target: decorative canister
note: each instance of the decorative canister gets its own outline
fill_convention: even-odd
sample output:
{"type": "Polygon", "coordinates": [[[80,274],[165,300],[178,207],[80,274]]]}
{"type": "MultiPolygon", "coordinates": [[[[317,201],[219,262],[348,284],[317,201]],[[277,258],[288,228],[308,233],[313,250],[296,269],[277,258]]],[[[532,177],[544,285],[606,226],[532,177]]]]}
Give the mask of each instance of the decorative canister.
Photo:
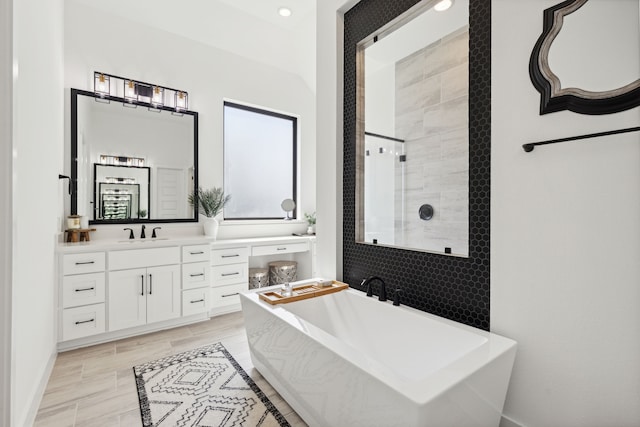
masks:
{"type": "Polygon", "coordinates": [[[269,286],[269,268],[249,268],[249,289],[254,289],[269,286]]]}
{"type": "Polygon", "coordinates": [[[297,261],[276,261],[269,263],[269,281],[270,285],[274,285],[287,283],[292,282],[297,280],[297,261]]]}
{"type": "Polygon", "coordinates": [[[89,227],[89,220],[88,216],[84,215],[80,217],[80,228],[83,229],[88,229],[89,227]]]}
{"type": "Polygon", "coordinates": [[[67,229],[79,229],[81,225],[80,222],[80,215],[69,215],[67,218],[67,229]]]}

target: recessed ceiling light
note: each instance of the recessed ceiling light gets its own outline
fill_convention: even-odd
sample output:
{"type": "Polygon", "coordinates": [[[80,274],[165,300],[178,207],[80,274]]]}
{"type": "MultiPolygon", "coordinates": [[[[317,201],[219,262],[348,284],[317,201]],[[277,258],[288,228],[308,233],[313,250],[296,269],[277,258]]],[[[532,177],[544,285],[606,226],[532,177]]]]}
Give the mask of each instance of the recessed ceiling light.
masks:
{"type": "Polygon", "coordinates": [[[291,16],[292,12],[291,9],[290,9],[286,7],[280,7],[278,10],[279,15],[284,17],[288,17],[291,16]]]}
{"type": "Polygon", "coordinates": [[[434,6],[434,10],[439,11],[444,11],[448,9],[452,6],[453,2],[452,0],[442,0],[434,6]]]}

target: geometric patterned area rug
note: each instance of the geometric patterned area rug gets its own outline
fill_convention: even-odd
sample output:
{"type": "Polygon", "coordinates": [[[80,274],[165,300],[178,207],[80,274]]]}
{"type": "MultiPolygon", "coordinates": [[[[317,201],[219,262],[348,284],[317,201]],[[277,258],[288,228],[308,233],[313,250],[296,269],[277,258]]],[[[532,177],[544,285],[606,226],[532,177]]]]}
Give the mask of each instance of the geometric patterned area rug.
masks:
{"type": "Polygon", "coordinates": [[[137,387],[143,426],[189,427],[231,427],[250,426],[272,427],[280,426],[287,427],[291,426],[266,396],[220,343],[211,345],[139,365],[133,368],[137,387]]]}

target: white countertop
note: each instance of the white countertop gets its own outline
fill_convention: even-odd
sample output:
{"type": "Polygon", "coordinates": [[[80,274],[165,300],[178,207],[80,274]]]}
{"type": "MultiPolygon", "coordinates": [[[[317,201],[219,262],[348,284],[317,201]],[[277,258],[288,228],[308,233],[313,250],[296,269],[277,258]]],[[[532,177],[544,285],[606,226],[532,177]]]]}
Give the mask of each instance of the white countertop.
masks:
{"type": "Polygon", "coordinates": [[[161,237],[155,239],[151,238],[139,239],[103,239],[86,242],[68,243],[59,243],[56,249],[58,253],[75,253],[95,251],[105,251],[138,249],[160,247],[188,245],[211,244],[213,248],[222,248],[238,246],[246,246],[275,244],[288,242],[305,241],[315,239],[315,235],[311,235],[295,236],[296,235],[283,236],[214,240],[210,237],[202,235],[197,236],[179,236],[167,238],[161,237]]]}

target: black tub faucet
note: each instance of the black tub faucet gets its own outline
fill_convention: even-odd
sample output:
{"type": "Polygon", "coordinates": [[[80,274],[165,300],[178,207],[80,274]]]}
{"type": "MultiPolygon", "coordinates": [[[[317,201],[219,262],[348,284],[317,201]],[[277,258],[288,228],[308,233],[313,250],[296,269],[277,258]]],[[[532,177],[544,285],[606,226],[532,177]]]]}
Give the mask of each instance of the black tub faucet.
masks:
{"type": "Polygon", "coordinates": [[[400,306],[400,299],[402,294],[402,290],[400,288],[396,288],[395,290],[393,304],[395,306],[400,306]]]}
{"type": "Polygon", "coordinates": [[[141,233],[140,238],[142,239],[146,238],[145,231],[146,226],[143,224],[141,228],[141,233]]]}
{"type": "Polygon", "coordinates": [[[366,286],[367,291],[366,295],[370,297],[373,296],[373,291],[371,283],[376,280],[380,282],[381,284],[380,292],[379,297],[379,301],[387,301],[386,285],[383,279],[378,276],[371,276],[371,277],[364,279],[361,284],[363,287],[366,286]]]}

